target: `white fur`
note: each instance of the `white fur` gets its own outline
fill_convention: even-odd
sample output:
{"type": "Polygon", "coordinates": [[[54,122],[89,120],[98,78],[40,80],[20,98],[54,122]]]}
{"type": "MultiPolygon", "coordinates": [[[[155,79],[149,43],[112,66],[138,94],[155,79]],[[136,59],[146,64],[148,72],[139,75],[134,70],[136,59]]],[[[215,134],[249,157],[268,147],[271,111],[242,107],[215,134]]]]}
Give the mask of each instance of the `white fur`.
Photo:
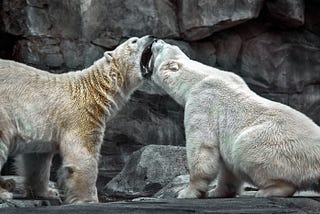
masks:
{"type": "Polygon", "coordinates": [[[188,187],[179,193],[179,198],[192,198],[204,196],[213,197],[232,197],[236,195],[243,180],[259,187],[256,197],[281,196],[290,196],[300,190],[314,190],[319,191],[320,165],[320,129],[313,121],[303,114],[287,106],[264,98],[251,91],[243,80],[235,74],[210,67],[190,59],[177,47],[159,41],[152,46],[154,69],[152,80],[161,87],[179,103],[185,107],[185,119],[186,143],[187,155],[190,173],[190,182],[188,187]],[[217,187],[208,193],[208,184],[217,177],[218,179],[217,187]]]}

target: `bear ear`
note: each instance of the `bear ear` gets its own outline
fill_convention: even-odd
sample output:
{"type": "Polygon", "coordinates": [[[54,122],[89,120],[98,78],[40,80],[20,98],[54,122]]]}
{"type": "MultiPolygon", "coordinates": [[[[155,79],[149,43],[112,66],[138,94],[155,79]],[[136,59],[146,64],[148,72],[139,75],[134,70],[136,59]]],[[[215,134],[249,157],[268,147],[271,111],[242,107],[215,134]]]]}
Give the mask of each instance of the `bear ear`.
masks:
{"type": "Polygon", "coordinates": [[[113,52],[111,51],[107,51],[104,53],[105,59],[106,57],[107,62],[111,62],[113,58],[113,52]]]}

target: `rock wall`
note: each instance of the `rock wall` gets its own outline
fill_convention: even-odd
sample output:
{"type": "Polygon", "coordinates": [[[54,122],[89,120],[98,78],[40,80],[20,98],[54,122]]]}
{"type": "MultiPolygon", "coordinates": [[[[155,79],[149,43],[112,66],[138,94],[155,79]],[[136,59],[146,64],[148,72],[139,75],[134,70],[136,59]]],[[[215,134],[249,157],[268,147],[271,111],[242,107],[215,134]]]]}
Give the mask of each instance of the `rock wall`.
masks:
{"type": "MultiPolygon", "coordinates": [[[[320,15],[320,2],[316,0],[214,0],[161,0],[108,0],[0,0],[0,57],[19,61],[51,72],[58,73],[84,68],[100,57],[105,50],[111,50],[128,37],[149,34],[164,39],[179,46],[192,58],[209,65],[232,71],[242,76],[253,90],[265,97],[287,104],[305,113],[313,119],[316,123],[320,124],[320,15]]],[[[120,171],[129,154],[145,145],[154,144],[184,145],[183,109],[166,95],[153,95],[137,92],[128,104],[112,122],[107,125],[105,139],[106,143],[103,145],[99,180],[104,183],[120,171]]]]}

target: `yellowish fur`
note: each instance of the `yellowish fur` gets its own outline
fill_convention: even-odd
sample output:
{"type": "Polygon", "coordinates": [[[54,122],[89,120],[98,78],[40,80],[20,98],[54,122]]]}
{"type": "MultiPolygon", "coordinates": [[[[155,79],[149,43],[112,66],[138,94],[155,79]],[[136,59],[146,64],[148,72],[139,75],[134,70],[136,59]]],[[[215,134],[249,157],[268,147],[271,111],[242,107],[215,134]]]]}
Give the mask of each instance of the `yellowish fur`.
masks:
{"type": "MultiPolygon", "coordinates": [[[[143,80],[140,70],[140,61],[142,52],[150,40],[149,36],[142,38],[131,38],[111,52],[106,52],[104,57],[98,60],[91,66],[81,71],[71,72],[63,74],[53,74],[16,62],[4,60],[0,60],[0,168],[4,164],[9,155],[23,154],[18,164],[21,172],[26,178],[25,184],[30,194],[37,196],[51,196],[52,191],[48,188],[48,184],[51,160],[53,153],[60,153],[63,159],[63,165],[60,171],[60,182],[65,189],[66,203],[98,202],[96,186],[98,159],[106,121],[110,120],[121,108],[127,101],[136,88],[140,86],[143,80]]],[[[0,199],[12,197],[0,183],[0,199]]]]}

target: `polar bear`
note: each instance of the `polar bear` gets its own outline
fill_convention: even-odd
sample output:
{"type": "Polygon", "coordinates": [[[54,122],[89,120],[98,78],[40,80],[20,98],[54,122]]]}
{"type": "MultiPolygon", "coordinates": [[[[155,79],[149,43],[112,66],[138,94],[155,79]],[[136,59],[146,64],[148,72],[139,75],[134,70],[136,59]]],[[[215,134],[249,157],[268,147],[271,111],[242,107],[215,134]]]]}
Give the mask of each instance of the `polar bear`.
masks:
{"type": "Polygon", "coordinates": [[[240,186],[244,181],[255,185],[259,188],[255,196],[259,197],[280,196],[292,196],[296,191],[305,190],[319,190],[320,168],[320,129],[313,121],[303,114],[287,106],[264,98],[251,91],[242,78],[233,73],[210,67],[190,59],[177,47],[159,40],[152,45],[149,55],[149,62],[145,64],[149,70],[148,76],[185,108],[185,116],[184,121],[186,137],[186,146],[188,163],[190,174],[190,181],[188,187],[179,192],[178,198],[221,197],[235,197],[239,192],[240,186]],[[208,184],[217,177],[217,185],[215,189],[208,191],[208,184]]]}
{"type": "MultiPolygon", "coordinates": [[[[22,154],[21,169],[20,170],[25,177],[25,186],[31,196],[49,197],[56,193],[48,187],[51,160],[54,153],[60,153],[63,159],[61,171],[60,182],[64,187],[66,203],[98,202],[96,184],[100,148],[103,138],[105,123],[113,117],[128,100],[130,96],[143,82],[143,72],[140,61],[144,59],[143,51],[153,40],[149,35],[142,38],[131,38],[119,46],[115,50],[106,52],[102,58],[98,60],[91,66],[81,71],[71,72],[63,74],[53,74],[12,61],[0,60],[0,169],[6,161],[8,156],[22,154]]],[[[0,199],[12,198],[12,194],[8,190],[13,184],[0,179],[0,199]]]]}

